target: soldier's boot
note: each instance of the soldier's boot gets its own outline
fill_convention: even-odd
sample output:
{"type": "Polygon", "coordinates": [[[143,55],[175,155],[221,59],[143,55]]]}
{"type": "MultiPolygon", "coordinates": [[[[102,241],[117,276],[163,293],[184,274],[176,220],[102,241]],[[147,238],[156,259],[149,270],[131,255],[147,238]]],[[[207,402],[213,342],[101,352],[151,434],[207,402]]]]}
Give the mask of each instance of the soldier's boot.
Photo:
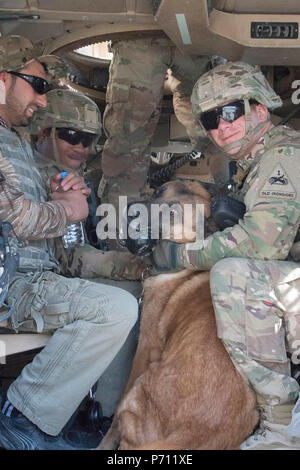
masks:
{"type": "Polygon", "coordinates": [[[272,406],[266,403],[260,396],[258,399],[258,407],[260,411],[260,422],[259,427],[252,436],[251,436],[242,443],[240,447],[241,450],[300,450],[300,438],[291,436],[287,431],[287,427],[291,422],[294,403],[290,403],[281,405],[276,405],[272,406]]]}

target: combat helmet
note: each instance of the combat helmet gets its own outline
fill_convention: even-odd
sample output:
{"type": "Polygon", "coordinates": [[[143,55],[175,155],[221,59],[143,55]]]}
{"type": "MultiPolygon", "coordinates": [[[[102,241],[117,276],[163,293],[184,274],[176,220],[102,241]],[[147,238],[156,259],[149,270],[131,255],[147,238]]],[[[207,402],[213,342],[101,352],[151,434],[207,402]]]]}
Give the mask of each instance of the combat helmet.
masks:
{"type": "Polygon", "coordinates": [[[19,35],[11,35],[7,36],[3,36],[0,40],[0,73],[4,71],[9,72],[20,70],[33,61],[36,60],[46,65],[47,81],[58,84],[60,79],[67,77],[67,64],[60,58],[54,55],[43,55],[39,47],[33,45],[31,41],[27,38],[19,35]]]}
{"type": "MultiPolygon", "coordinates": [[[[226,153],[225,151],[241,145],[243,146],[236,156],[238,157],[249,144],[251,137],[255,133],[259,131],[258,127],[252,129],[249,100],[254,100],[266,106],[269,110],[273,110],[283,105],[280,98],[271,87],[263,74],[258,68],[243,62],[227,62],[216,67],[201,76],[194,86],[191,98],[193,114],[197,121],[201,124],[200,118],[202,113],[209,111],[225,103],[241,100],[244,100],[245,107],[246,129],[245,137],[240,141],[222,148],[221,150],[226,153]]],[[[259,124],[260,128],[266,123],[259,124]]],[[[210,133],[206,134],[211,138],[210,133]]]]}
{"type": "Polygon", "coordinates": [[[30,134],[37,134],[42,130],[46,128],[58,128],[63,127],[70,128],[94,134],[101,135],[102,131],[101,116],[99,109],[95,102],[82,93],[66,89],[55,89],[47,92],[47,106],[44,108],[39,108],[33,115],[29,130],[30,134]]]}

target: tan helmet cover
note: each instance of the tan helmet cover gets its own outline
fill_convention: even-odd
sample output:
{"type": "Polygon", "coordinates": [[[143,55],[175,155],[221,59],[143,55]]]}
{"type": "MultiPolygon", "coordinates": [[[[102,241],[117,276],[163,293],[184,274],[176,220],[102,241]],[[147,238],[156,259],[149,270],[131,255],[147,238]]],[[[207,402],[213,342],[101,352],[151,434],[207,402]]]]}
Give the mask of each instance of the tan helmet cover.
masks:
{"type": "Polygon", "coordinates": [[[202,127],[212,142],[223,152],[235,160],[239,159],[245,154],[255,135],[258,135],[268,121],[262,122],[253,128],[249,101],[252,99],[264,105],[271,111],[283,105],[281,99],[271,87],[263,74],[258,68],[242,62],[228,62],[218,66],[201,76],[194,86],[191,98],[193,115],[202,127]],[[237,141],[224,147],[219,147],[211,136],[210,132],[206,131],[201,124],[201,114],[228,103],[239,100],[243,100],[245,107],[245,115],[246,129],[245,136],[237,141]],[[239,151],[234,154],[230,153],[231,150],[239,147],[239,151]]]}
{"type": "Polygon", "coordinates": [[[60,58],[54,55],[42,55],[40,50],[32,44],[30,40],[22,36],[16,35],[11,35],[0,38],[0,73],[4,71],[10,72],[19,70],[23,68],[31,62],[36,60],[45,64],[46,66],[47,80],[50,82],[56,82],[60,79],[67,77],[67,64],[60,58]]]}
{"type": "Polygon", "coordinates": [[[198,121],[202,113],[229,102],[245,99],[253,99],[267,107],[268,109],[273,110],[283,105],[280,98],[271,87],[262,72],[257,68],[242,62],[228,62],[212,69],[201,76],[194,86],[191,98],[193,114],[198,121]]]}
{"type": "Polygon", "coordinates": [[[101,114],[99,109],[95,102],[80,92],[76,92],[66,89],[55,89],[47,92],[47,106],[44,108],[40,108],[33,115],[29,130],[30,134],[37,134],[42,130],[46,128],[54,128],[65,127],[74,129],[99,135],[102,133],[101,114]]]}

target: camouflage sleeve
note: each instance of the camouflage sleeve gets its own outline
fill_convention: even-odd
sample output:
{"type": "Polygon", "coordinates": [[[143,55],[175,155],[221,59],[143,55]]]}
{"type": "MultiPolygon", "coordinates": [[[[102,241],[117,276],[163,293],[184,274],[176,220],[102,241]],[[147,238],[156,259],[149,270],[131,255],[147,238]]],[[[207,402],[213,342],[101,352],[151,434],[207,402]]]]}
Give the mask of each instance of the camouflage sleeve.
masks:
{"type": "Polygon", "coordinates": [[[188,246],[182,249],[181,256],[185,266],[194,269],[209,269],[219,260],[226,257],[240,257],[269,260],[271,259],[282,260],[286,259],[294,241],[300,222],[300,195],[297,191],[299,184],[299,174],[295,170],[298,166],[298,156],[296,151],[285,154],[281,149],[274,149],[265,155],[260,163],[253,170],[247,179],[250,186],[245,198],[247,210],[242,220],[236,225],[221,232],[216,232],[205,240],[201,250],[190,250],[188,246]]]}
{"type": "Polygon", "coordinates": [[[11,223],[17,236],[21,239],[26,240],[33,240],[37,239],[58,237],[64,235],[67,222],[67,218],[65,210],[59,202],[38,202],[26,199],[22,191],[20,183],[13,167],[7,159],[0,154],[0,170],[3,180],[0,184],[0,220],[4,220],[11,223]]]}
{"type": "Polygon", "coordinates": [[[142,273],[146,266],[144,261],[127,252],[122,252],[112,251],[104,252],[95,248],[90,245],[85,245],[74,249],[68,250],[64,249],[61,240],[57,239],[55,242],[55,255],[61,267],[61,273],[67,276],[85,278],[93,278],[102,277],[117,280],[136,280],[141,279],[142,273]]]}
{"type": "MultiPolygon", "coordinates": [[[[44,168],[39,167],[39,171],[43,181],[44,188],[46,189],[48,197],[51,191],[50,188],[50,181],[51,175],[52,177],[54,173],[50,172],[48,167],[44,167],[44,168]]],[[[56,173],[58,173],[57,171],[56,173]]]]}
{"type": "Polygon", "coordinates": [[[182,254],[185,267],[192,269],[209,269],[218,261],[223,258],[230,257],[238,257],[258,259],[273,259],[282,260],[286,259],[298,229],[300,221],[300,206],[298,203],[289,201],[279,203],[259,203],[249,212],[245,214],[244,219],[234,226],[226,229],[221,232],[217,232],[205,239],[201,250],[193,250],[186,246],[182,254]]]}
{"type": "Polygon", "coordinates": [[[44,188],[46,189],[48,195],[49,195],[51,191],[50,184],[50,178],[54,175],[60,173],[60,172],[65,170],[65,168],[58,163],[58,162],[50,160],[49,158],[45,157],[40,153],[36,150],[34,150],[34,158],[40,174],[43,181],[44,188]]]}

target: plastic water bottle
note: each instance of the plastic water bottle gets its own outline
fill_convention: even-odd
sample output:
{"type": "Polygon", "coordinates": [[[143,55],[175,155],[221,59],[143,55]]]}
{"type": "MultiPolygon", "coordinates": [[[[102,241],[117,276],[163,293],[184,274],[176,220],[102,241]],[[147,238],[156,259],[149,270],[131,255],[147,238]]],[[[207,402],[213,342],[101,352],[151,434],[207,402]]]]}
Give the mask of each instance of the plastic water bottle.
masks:
{"type": "MultiPolygon", "coordinates": [[[[66,234],[62,236],[62,241],[64,248],[69,249],[69,248],[73,248],[77,246],[82,246],[86,244],[86,238],[85,234],[84,225],[82,221],[74,223],[72,223],[67,225],[67,232],[66,234]]],[[[67,176],[68,172],[61,172],[62,178],[60,179],[64,179],[67,176]]]]}

